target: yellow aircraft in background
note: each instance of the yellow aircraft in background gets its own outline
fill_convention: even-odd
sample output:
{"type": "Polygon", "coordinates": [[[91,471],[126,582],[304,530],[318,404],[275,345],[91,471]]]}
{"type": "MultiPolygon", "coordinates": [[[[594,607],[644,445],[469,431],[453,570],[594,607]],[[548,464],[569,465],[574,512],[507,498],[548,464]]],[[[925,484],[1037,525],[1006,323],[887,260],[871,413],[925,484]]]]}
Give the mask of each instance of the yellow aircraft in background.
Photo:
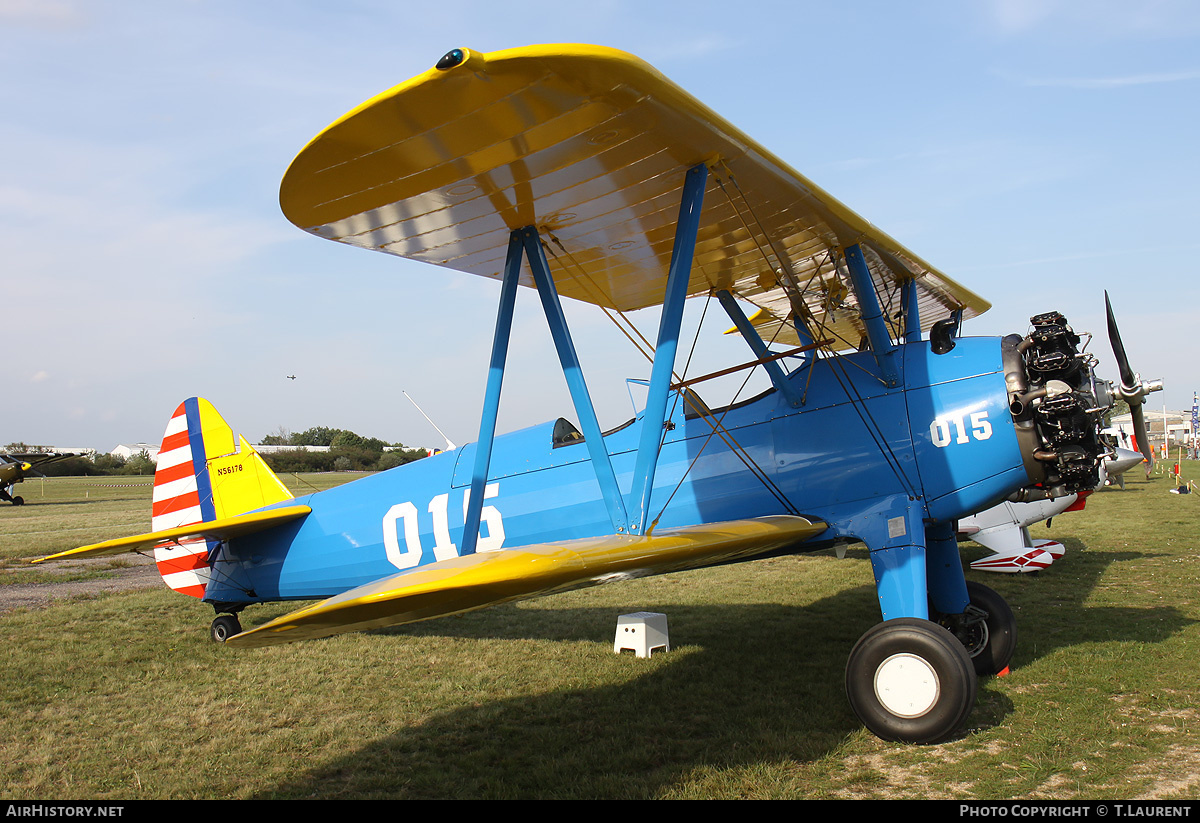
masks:
{"type": "Polygon", "coordinates": [[[78,456],[78,453],[47,452],[33,452],[31,453],[0,453],[0,500],[9,502],[16,506],[23,505],[24,501],[21,496],[11,494],[14,484],[22,482],[29,475],[42,476],[33,466],[78,456]]]}

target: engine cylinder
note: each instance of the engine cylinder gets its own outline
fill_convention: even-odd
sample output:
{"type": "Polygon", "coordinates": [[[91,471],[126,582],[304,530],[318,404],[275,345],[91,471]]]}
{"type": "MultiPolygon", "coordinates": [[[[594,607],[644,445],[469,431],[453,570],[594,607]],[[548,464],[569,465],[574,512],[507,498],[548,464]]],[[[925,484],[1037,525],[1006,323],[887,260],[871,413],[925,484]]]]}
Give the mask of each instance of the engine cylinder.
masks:
{"type": "Polygon", "coordinates": [[[1012,414],[1027,471],[1036,483],[1017,494],[1017,499],[1025,500],[1060,496],[1093,488],[1100,483],[1100,465],[1107,450],[1100,436],[1103,414],[1111,405],[1111,393],[1106,383],[1094,375],[1095,358],[1079,350],[1081,340],[1059,312],[1049,312],[1031,317],[1032,331],[1022,339],[1014,335],[1005,338],[1002,348],[1012,414]]]}

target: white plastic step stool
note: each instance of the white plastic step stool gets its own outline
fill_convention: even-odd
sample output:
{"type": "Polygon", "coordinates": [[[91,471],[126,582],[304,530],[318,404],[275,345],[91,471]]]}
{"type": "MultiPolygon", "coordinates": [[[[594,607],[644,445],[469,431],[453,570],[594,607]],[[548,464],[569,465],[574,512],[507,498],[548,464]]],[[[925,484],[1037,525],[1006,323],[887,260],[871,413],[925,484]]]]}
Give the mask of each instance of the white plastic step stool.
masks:
{"type": "Polygon", "coordinates": [[[633,650],[637,657],[650,657],[654,650],[670,651],[667,620],[666,614],[643,612],[620,615],[617,623],[614,652],[618,654],[624,650],[633,650]]]}

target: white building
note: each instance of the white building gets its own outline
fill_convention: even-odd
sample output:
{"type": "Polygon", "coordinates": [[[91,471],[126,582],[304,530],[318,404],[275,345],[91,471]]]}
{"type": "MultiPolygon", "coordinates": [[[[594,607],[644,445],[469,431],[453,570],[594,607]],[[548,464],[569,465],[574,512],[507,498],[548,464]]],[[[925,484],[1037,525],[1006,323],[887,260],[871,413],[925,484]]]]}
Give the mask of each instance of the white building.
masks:
{"type": "MultiPolygon", "coordinates": [[[[1164,442],[1164,431],[1166,435],[1166,443],[1171,447],[1191,447],[1192,431],[1192,417],[1190,409],[1186,411],[1155,410],[1143,405],[1143,415],[1151,445],[1158,451],[1162,449],[1164,442]]],[[[1112,417],[1109,430],[1118,430],[1132,436],[1134,432],[1131,413],[1112,417]]],[[[1132,448],[1127,443],[1121,442],[1121,447],[1132,448]]]]}
{"type": "Polygon", "coordinates": [[[153,445],[145,443],[135,443],[133,444],[121,444],[110,450],[109,455],[127,460],[137,456],[144,451],[151,460],[156,461],[158,453],[161,448],[157,445],[153,445]]]}

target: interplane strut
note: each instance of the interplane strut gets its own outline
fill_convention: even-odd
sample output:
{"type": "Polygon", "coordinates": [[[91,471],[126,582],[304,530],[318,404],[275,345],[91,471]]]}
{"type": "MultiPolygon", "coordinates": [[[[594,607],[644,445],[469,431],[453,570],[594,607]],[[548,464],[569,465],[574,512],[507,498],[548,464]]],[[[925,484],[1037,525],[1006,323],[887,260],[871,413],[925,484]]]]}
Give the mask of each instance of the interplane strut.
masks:
{"type": "Polygon", "coordinates": [[[668,397],[698,231],[703,196],[708,177],[707,168],[702,164],[690,168],[685,178],[656,349],[631,490],[638,518],[631,523],[604,441],[537,228],[528,226],[512,231],[507,254],[479,436],[460,554],[473,554],[476,549],[508,347],[516,292],[522,261],[528,261],[589,452],[614,533],[645,534],[656,467],[666,418],[668,397]]]}

